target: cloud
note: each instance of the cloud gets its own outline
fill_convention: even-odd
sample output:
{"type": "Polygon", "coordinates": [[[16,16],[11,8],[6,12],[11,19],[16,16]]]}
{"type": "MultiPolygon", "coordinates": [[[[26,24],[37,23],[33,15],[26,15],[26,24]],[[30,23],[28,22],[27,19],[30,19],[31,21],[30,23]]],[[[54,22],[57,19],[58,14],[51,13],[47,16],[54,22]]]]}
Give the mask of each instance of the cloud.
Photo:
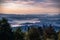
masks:
{"type": "Polygon", "coordinates": [[[56,3],[60,2],[60,0],[1,0],[2,2],[5,1],[30,1],[41,2],[46,2],[44,1],[49,2],[58,2],[56,3]]]}
{"type": "Polygon", "coordinates": [[[45,0],[49,2],[60,3],[60,0],[45,0]]]}
{"type": "Polygon", "coordinates": [[[60,5],[58,1],[57,0],[53,1],[55,0],[12,0],[14,1],[10,0],[5,0],[5,2],[2,2],[0,6],[1,10],[0,12],[7,13],[19,13],[17,14],[22,13],[24,14],[25,13],[55,13],[55,12],[59,13],[60,5]]]}

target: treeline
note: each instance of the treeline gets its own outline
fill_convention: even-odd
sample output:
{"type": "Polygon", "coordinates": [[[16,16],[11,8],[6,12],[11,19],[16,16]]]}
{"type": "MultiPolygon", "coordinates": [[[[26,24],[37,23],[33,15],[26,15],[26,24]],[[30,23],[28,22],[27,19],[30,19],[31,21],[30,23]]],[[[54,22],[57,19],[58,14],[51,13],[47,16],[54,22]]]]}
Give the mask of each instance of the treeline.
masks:
{"type": "Polygon", "coordinates": [[[1,21],[0,19],[0,40],[60,40],[60,31],[56,32],[54,28],[52,28],[54,27],[50,25],[49,27],[45,27],[45,25],[42,26],[44,27],[38,27],[38,28],[31,26],[33,27],[28,27],[28,31],[24,32],[22,31],[20,27],[15,31],[12,31],[12,29],[10,25],[6,19],[4,18],[3,17],[1,21]]]}

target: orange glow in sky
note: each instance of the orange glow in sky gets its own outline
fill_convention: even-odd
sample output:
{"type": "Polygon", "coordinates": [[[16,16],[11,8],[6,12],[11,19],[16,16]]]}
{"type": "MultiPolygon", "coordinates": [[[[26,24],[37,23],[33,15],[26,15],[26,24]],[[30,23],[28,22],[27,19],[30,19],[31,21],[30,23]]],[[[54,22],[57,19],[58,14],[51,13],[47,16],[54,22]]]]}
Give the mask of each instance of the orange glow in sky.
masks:
{"type": "MultiPolygon", "coordinates": [[[[45,7],[43,6],[46,4],[42,3],[43,5],[37,5],[39,4],[35,5],[31,5],[28,3],[34,3],[32,2],[19,2],[15,1],[17,2],[9,2],[1,3],[0,8],[0,13],[5,13],[9,14],[7,13],[13,14],[11,13],[16,14],[28,14],[41,13],[59,13],[59,8],[51,7],[45,7]]],[[[48,4],[47,3],[47,5],[48,5],[48,4]]]]}

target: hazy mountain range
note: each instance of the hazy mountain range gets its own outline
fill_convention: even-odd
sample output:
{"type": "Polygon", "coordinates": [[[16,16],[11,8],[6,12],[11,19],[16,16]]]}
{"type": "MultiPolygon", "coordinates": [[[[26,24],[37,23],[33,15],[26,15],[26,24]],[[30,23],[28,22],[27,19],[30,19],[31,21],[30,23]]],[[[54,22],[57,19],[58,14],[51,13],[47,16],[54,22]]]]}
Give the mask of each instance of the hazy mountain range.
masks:
{"type": "Polygon", "coordinates": [[[24,26],[22,25],[26,26],[24,25],[30,25],[28,26],[32,25],[37,26],[42,26],[44,24],[48,25],[51,24],[58,29],[60,29],[60,14],[53,15],[45,14],[34,14],[26,15],[22,15],[10,14],[0,14],[0,20],[2,17],[6,17],[4,18],[8,19],[8,21],[11,25],[13,27],[24,26]]]}

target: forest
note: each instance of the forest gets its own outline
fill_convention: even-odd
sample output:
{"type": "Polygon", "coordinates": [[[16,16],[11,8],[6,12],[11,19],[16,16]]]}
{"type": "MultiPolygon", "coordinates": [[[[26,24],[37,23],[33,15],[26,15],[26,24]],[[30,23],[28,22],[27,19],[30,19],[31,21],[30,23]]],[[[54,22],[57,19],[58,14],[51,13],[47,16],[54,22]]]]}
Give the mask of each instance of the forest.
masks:
{"type": "Polygon", "coordinates": [[[10,24],[9,24],[7,19],[3,18],[0,20],[0,40],[60,40],[60,30],[56,31],[52,25],[48,26],[50,27],[45,27],[45,25],[42,26],[44,27],[39,27],[37,28],[33,26],[29,27],[26,27],[29,29],[25,32],[23,32],[19,26],[17,30],[16,28],[16,31],[11,31],[14,29],[12,29],[10,24]]]}

